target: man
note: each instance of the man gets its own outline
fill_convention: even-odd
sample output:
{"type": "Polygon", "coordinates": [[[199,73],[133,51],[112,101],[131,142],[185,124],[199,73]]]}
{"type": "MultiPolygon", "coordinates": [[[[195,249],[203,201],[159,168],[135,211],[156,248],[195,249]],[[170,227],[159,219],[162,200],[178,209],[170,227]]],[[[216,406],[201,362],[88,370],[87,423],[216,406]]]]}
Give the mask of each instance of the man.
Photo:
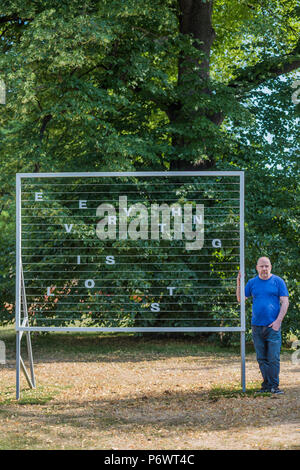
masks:
{"type": "MultiPolygon", "coordinates": [[[[258,274],[255,278],[249,280],[245,288],[245,298],[252,296],[253,300],[252,313],[252,335],[258,363],[263,379],[260,392],[270,392],[276,394],[280,394],[285,393],[279,387],[280,356],[281,342],[281,323],[288,309],[289,304],[287,287],[283,279],[271,273],[272,267],[270,260],[266,257],[262,257],[258,259],[256,267],[258,274]]],[[[241,273],[239,273],[237,279],[237,288],[236,293],[238,302],[240,302],[240,281],[241,273]]]]}

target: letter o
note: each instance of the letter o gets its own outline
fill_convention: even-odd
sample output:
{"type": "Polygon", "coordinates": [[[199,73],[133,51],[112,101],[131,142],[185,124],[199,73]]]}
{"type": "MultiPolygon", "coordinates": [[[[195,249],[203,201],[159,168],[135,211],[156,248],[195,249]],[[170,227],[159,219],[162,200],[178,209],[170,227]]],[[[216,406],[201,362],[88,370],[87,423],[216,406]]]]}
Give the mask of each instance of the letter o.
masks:
{"type": "Polygon", "coordinates": [[[95,283],[93,279],[89,279],[85,281],[85,287],[89,288],[93,288],[95,285],[95,283]]]}

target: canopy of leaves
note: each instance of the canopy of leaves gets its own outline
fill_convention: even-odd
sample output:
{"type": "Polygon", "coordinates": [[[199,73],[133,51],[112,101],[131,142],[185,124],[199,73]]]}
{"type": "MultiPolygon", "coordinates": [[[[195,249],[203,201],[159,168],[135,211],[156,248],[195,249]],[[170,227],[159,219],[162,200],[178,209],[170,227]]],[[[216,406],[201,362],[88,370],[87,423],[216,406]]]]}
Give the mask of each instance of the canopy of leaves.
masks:
{"type": "Polygon", "coordinates": [[[0,78],[6,83],[6,105],[0,105],[0,162],[1,166],[0,211],[1,262],[0,271],[2,316],[10,320],[14,296],[15,172],[164,170],[173,169],[236,169],[246,171],[246,250],[248,275],[254,274],[254,259],[264,253],[271,257],[274,271],[286,279],[293,297],[287,326],[295,332],[299,302],[297,283],[298,234],[299,230],[298,198],[299,104],[292,99],[292,85],[299,76],[299,8],[297,0],[217,0],[213,1],[191,0],[115,0],[57,1],[2,0],[0,7],[0,78]]]}

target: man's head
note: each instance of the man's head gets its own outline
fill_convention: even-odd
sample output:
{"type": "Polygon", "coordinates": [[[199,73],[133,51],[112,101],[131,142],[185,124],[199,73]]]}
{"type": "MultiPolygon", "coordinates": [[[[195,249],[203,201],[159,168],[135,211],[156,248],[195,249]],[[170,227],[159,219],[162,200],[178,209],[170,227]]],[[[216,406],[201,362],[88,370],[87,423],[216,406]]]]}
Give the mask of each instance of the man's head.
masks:
{"type": "Polygon", "coordinates": [[[256,267],[258,274],[260,279],[265,280],[269,279],[271,277],[271,273],[272,267],[270,260],[266,257],[262,257],[258,259],[256,267]]]}

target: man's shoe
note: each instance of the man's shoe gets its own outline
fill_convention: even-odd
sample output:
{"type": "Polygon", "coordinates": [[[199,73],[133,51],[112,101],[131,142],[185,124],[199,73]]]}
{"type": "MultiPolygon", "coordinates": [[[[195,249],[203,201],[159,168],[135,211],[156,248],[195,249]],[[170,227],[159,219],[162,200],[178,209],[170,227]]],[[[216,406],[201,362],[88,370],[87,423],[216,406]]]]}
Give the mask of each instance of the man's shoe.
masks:
{"type": "Polygon", "coordinates": [[[284,394],[284,391],[279,389],[280,388],[272,388],[271,391],[272,394],[277,394],[275,395],[284,394]]]}

